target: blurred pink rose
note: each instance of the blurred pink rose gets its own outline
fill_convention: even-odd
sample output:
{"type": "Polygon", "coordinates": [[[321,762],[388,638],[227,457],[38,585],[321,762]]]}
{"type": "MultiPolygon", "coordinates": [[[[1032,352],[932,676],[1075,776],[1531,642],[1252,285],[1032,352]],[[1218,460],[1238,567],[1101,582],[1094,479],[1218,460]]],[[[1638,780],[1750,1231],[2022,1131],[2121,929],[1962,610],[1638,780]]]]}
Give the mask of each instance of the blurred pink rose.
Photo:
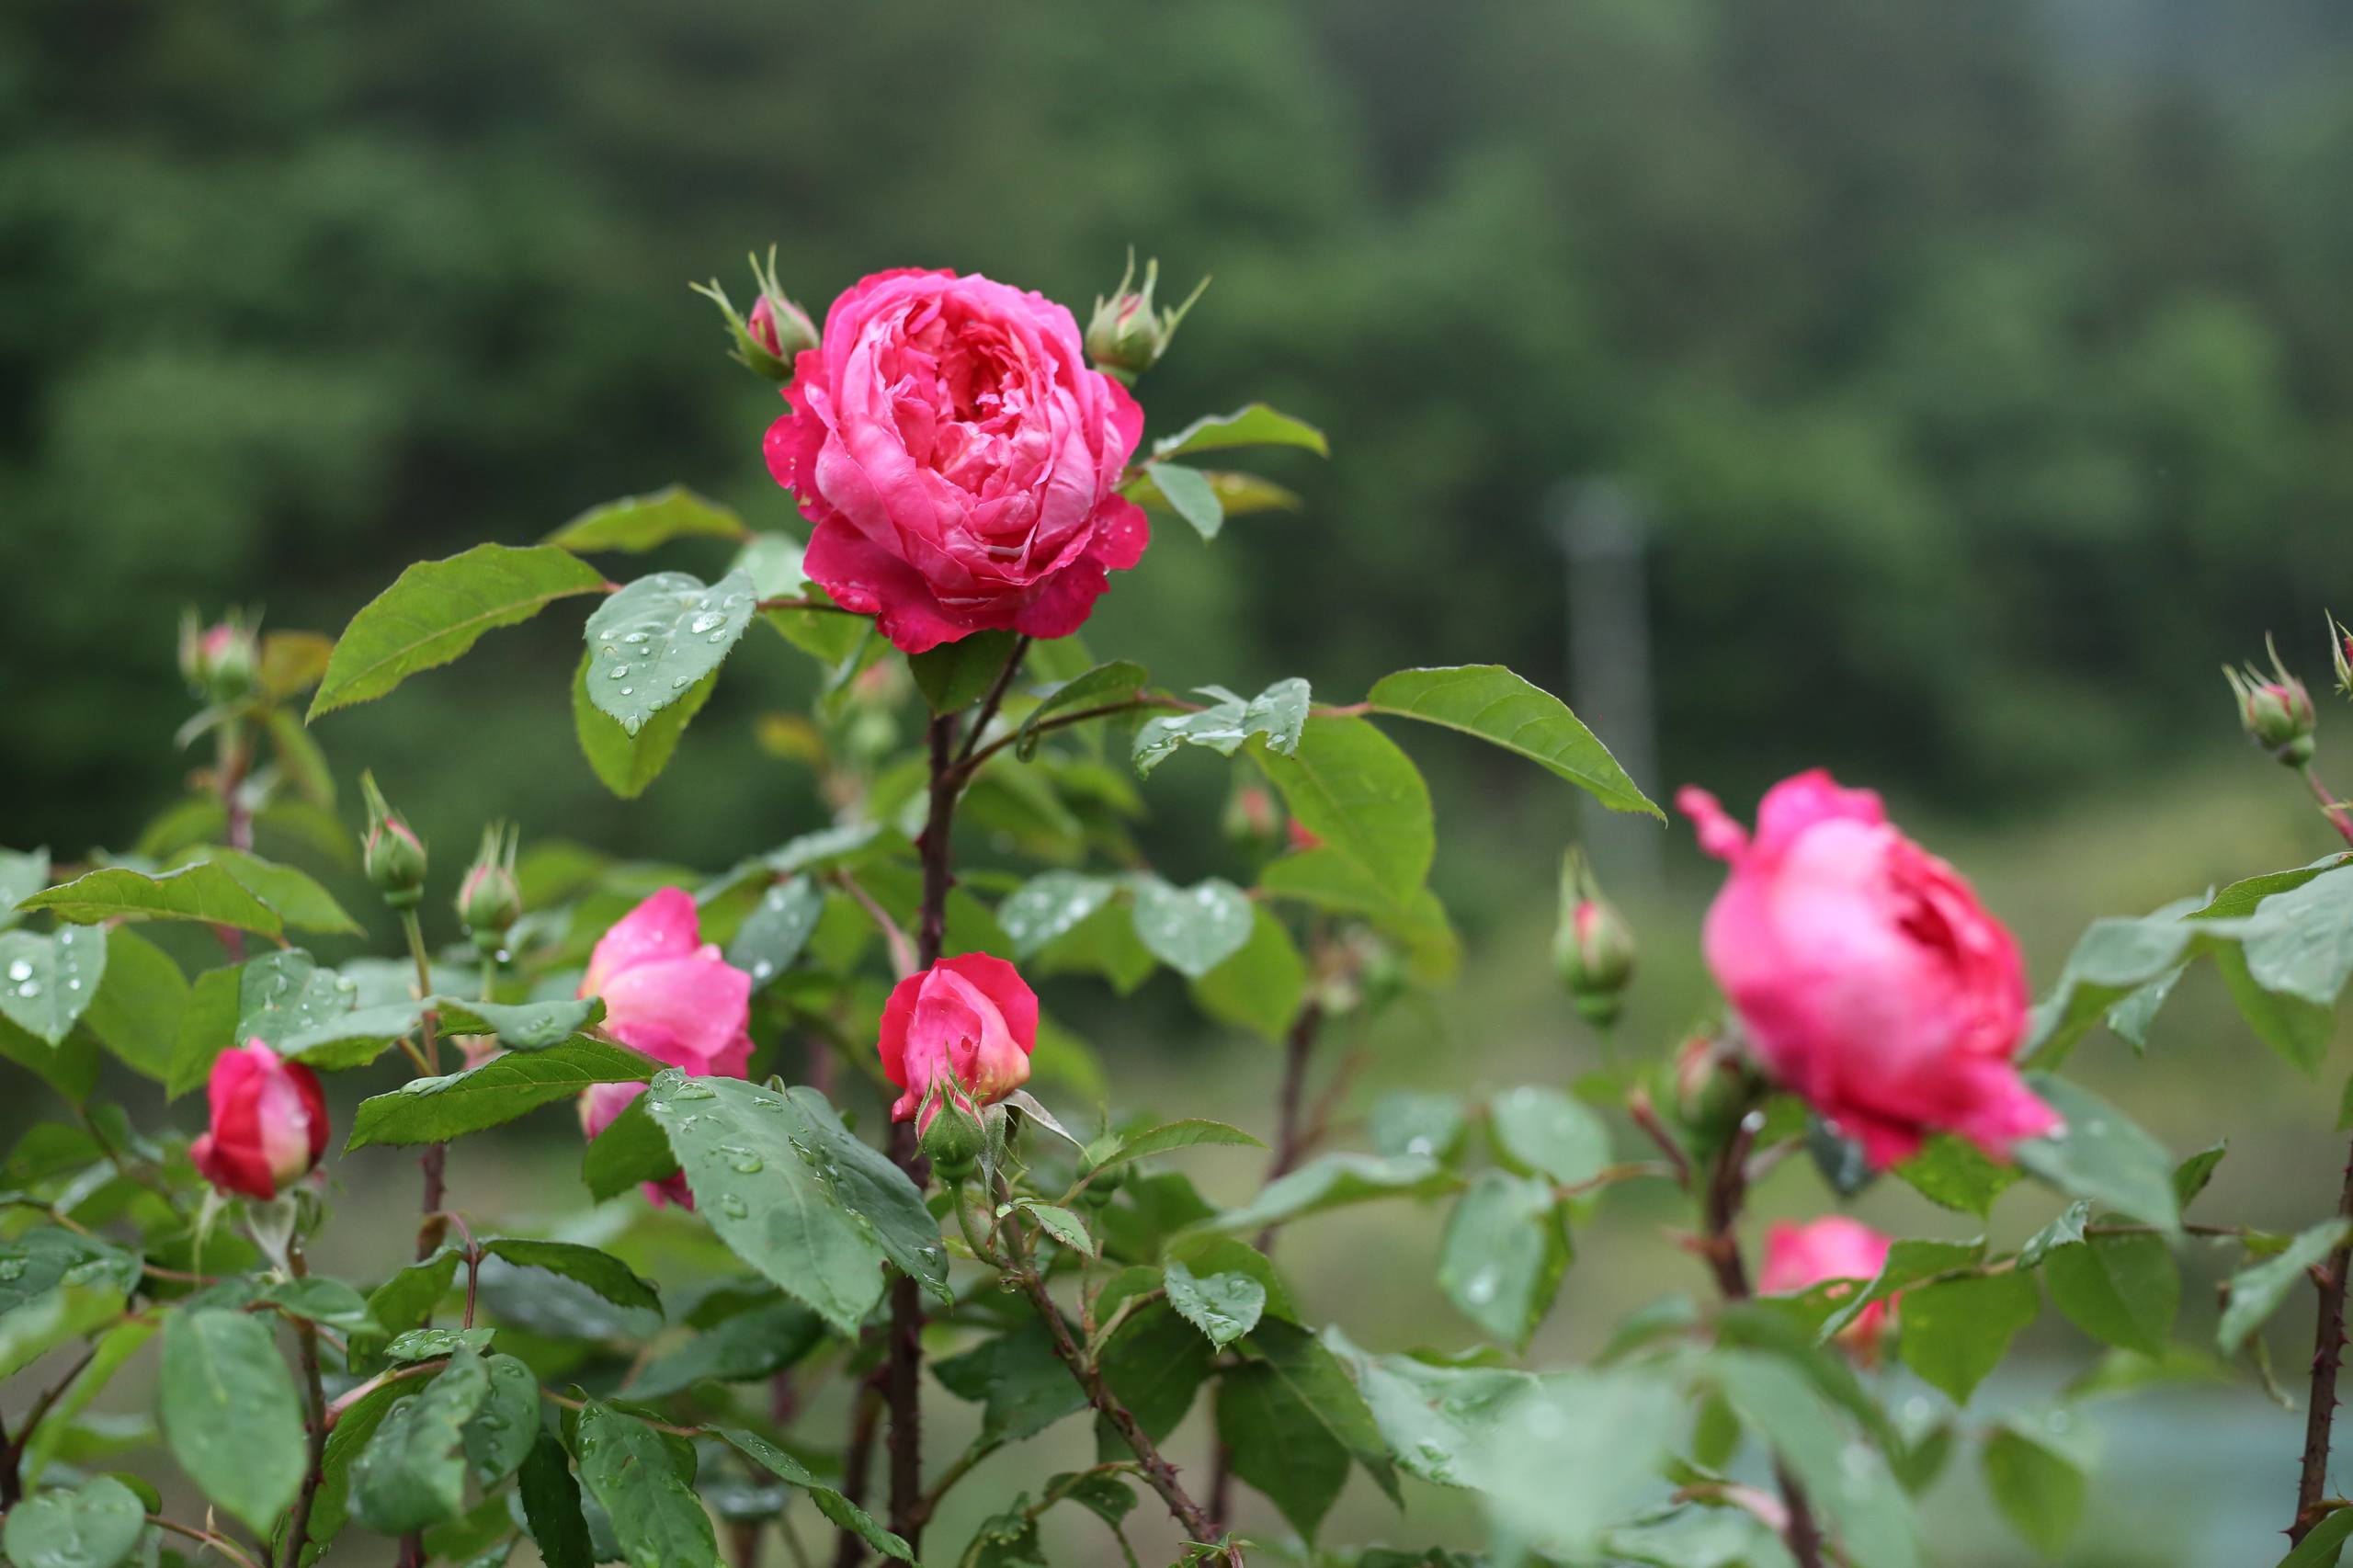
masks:
{"type": "Polygon", "coordinates": [[[928,1090],[937,1083],[975,1109],[1002,1099],[1028,1080],[1038,1026],[1037,997],[1010,963],[982,953],[942,960],[929,970],[901,981],[888,998],[881,1016],[879,1049],[886,1077],[904,1091],[891,1109],[893,1120],[907,1120],[926,1109],[918,1131],[927,1127],[937,1106],[923,1107],[928,1090]]]}
{"type": "Polygon", "coordinates": [[[208,1085],[210,1129],[193,1142],[188,1153],[199,1171],[218,1189],[267,1200],[311,1171],[324,1155],[329,1137],[328,1116],[319,1081],[309,1066],[283,1062],[265,1041],[257,1039],[223,1051],[214,1060],[208,1085]]]}
{"type": "Polygon", "coordinates": [[[785,395],[794,410],[771,426],[765,448],[774,478],[794,491],[813,528],[804,571],[847,609],[877,616],[881,632],[903,652],[918,653],[983,629],[1008,629],[1048,639],[1076,631],[1113,571],[1135,566],[1150,538],[1143,512],[1115,490],[1142,434],[1142,412],[1121,385],[1086,364],[1074,319],[1063,306],[977,276],[904,268],[866,277],[831,305],[818,347],[801,352],[785,395]]]}
{"type": "Polygon", "coordinates": [[[1949,865],[1922,850],[1888,822],[1875,792],[1843,789],[1818,768],[1783,781],[1764,796],[1753,841],[1707,791],[1685,788],[1677,803],[1697,824],[1701,847],[1733,868],[1705,921],[1705,956],[1763,1065],[1847,1136],[1859,1141],[1870,1165],[1880,1169],[1915,1153],[1927,1134],[1949,1130],[2005,1161],[2017,1142],[2057,1131],[2061,1119],[2025,1086],[2012,1061],[2027,1018],[2023,965],[2015,941],[1949,865]]]}
{"type": "MultiPolygon", "coordinates": [[[[665,889],[649,897],[608,929],[593,951],[577,994],[601,997],[607,1006],[603,1028],[632,1049],[694,1075],[745,1077],[753,1046],[748,1032],[751,976],[725,962],[717,945],[699,943],[698,913],[692,897],[680,889],[665,889]]],[[[642,1084],[596,1085],[583,1094],[579,1108],[585,1134],[594,1140],[646,1086],[642,1084]]],[[[649,1199],[693,1205],[682,1176],[645,1187],[649,1199]]]]}
{"type": "MultiPolygon", "coordinates": [[[[1868,1282],[1878,1275],[1893,1245],[1891,1238],[1850,1218],[1832,1214],[1802,1225],[1778,1222],[1768,1230],[1757,1289],[1765,1295],[1797,1294],[1831,1280],[1868,1282]]],[[[1893,1312],[1894,1300],[1870,1303],[1839,1335],[1840,1340],[1867,1358],[1876,1354],[1879,1340],[1893,1312]]]]}

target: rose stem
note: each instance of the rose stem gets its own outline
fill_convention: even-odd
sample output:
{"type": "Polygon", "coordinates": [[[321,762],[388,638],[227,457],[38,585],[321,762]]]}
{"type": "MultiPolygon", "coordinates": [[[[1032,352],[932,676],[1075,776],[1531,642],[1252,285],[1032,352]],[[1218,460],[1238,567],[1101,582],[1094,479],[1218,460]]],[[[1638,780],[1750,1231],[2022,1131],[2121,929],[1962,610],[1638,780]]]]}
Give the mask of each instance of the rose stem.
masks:
{"type": "MultiPolygon", "coordinates": [[[[2291,1543],[2300,1545],[2322,1517],[2341,1359],[2346,1338],[2344,1324],[2349,1269],[2353,1269],[2353,1242],[2335,1248],[2317,1275],[2318,1297],[2305,1437],[2301,1463],[2296,1515],[2287,1533],[2291,1543]]],[[[2353,1219],[2353,1155],[2348,1155],[2338,1210],[2340,1218],[2353,1219]]]]}
{"type": "MultiPolygon", "coordinates": [[[[1748,1300],[1753,1292],[1733,1230],[1747,1192],[1746,1163],[1763,1114],[1753,1107],[1742,1116],[1735,1132],[1713,1161],[1703,1199],[1705,1253],[1722,1297],[1732,1303],[1748,1300]]],[[[1774,1471],[1789,1514],[1784,1538],[1801,1568],[1824,1568],[1821,1536],[1802,1483],[1777,1459],[1774,1471]]]]}

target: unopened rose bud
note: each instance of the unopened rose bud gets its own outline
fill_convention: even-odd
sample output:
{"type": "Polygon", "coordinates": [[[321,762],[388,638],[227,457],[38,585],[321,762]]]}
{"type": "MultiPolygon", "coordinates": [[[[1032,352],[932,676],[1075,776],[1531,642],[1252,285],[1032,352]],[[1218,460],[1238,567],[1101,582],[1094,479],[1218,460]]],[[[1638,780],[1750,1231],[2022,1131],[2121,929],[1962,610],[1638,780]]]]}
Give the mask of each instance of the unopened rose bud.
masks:
{"type": "Polygon", "coordinates": [[[508,824],[494,824],[486,829],[477,857],[463,878],[456,901],[456,911],[478,947],[494,951],[522,913],[522,897],[515,869],[520,833],[508,824]]]}
{"type": "Polygon", "coordinates": [[[1583,1015],[1598,1027],[1613,1023],[1621,1009],[1623,994],[1635,968],[1636,949],[1632,931],[1619,912],[1601,894],[1582,855],[1573,848],[1564,858],[1561,885],[1560,921],[1555,934],[1554,959],[1557,970],[1583,1015]]]}
{"type": "Polygon", "coordinates": [[[420,900],[427,865],[426,847],[403,818],[389,806],[370,773],[362,772],[361,786],[369,821],[363,841],[363,864],[368,878],[392,909],[413,909],[420,900]]]}
{"type": "Polygon", "coordinates": [[[260,656],[256,636],[233,611],[222,621],[200,627],[193,609],[184,612],[179,639],[179,662],[183,676],[192,691],[209,702],[224,705],[239,701],[254,692],[260,656]]]}
{"type": "Polygon", "coordinates": [[[1269,790],[1263,783],[1244,782],[1230,794],[1220,823],[1228,844],[1245,859],[1256,861],[1270,857],[1284,843],[1284,819],[1269,790]]]}
{"type": "Polygon", "coordinates": [[[721,308],[733,342],[732,357],[764,378],[782,384],[794,379],[796,356],[819,345],[819,334],[806,313],[785,294],[776,279],[774,246],[765,267],[756,256],[751,262],[757,295],[747,317],[739,313],[716,280],[694,287],[721,308]]]}
{"type": "Polygon", "coordinates": [[[1689,1038],[1677,1050],[1672,1064],[1677,1117],[1688,1129],[1711,1141],[1728,1135],[1749,1101],[1749,1075],[1728,1043],[1712,1035],[1701,1034],[1689,1038]]]}
{"type": "Polygon", "coordinates": [[[2223,671],[2238,702],[2242,725],[2251,738],[2286,766],[2301,767],[2313,756],[2316,712],[2306,687],[2285,669],[2277,650],[2267,638],[2273,668],[2268,677],[2251,665],[2223,671]]]}
{"type": "Polygon", "coordinates": [[[2329,619],[2332,656],[2338,692],[2353,699],[2353,633],[2331,616],[2329,619]]]}
{"type": "Polygon", "coordinates": [[[320,1085],[310,1067],[282,1061],[267,1043],[257,1038],[222,1052],[213,1062],[208,1085],[210,1127],[188,1150],[198,1170],[219,1190],[267,1200],[310,1172],[323,1156],[329,1139],[328,1115],[320,1085]]]}
{"type": "Polygon", "coordinates": [[[969,1098],[944,1075],[935,1080],[926,1098],[925,1114],[929,1119],[919,1138],[919,1149],[932,1165],[933,1173],[943,1183],[955,1183],[970,1177],[986,1143],[986,1132],[969,1098]]]}
{"type": "Polygon", "coordinates": [[[1157,258],[1147,262],[1142,289],[1132,289],[1134,260],[1131,249],[1121,279],[1109,297],[1097,299],[1085,338],[1086,352],[1097,369],[1129,384],[1158,360],[1168,346],[1179,324],[1208,285],[1206,277],[1182,304],[1170,310],[1155,311],[1154,298],[1157,278],[1157,258]]]}

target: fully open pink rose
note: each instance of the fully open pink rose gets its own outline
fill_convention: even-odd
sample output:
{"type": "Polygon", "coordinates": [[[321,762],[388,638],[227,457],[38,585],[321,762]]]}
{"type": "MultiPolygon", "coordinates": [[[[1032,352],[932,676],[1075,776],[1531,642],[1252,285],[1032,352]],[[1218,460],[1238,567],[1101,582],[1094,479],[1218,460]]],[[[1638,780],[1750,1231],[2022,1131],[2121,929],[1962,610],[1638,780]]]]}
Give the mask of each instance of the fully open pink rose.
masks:
{"type": "Polygon", "coordinates": [[[208,1084],[210,1127],[188,1148],[191,1161],[209,1182],[221,1190],[267,1200],[313,1168],[324,1155],[329,1137],[328,1116],[319,1081],[309,1066],[283,1062],[265,1041],[257,1039],[223,1051],[214,1060],[208,1084]]]}
{"type": "Polygon", "coordinates": [[[879,1048],[885,1076],[904,1091],[891,1109],[894,1120],[906,1120],[924,1111],[919,1130],[927,1127],[938,1104],[925,1105],[927,1093],[935,1085],[975,1108],[1002,1099],[1028,1080],[1038,1026],[1037,997],[1010,963],[982,953],[941,960],[929,970],[901,981],[888,998],[881,1016],[879,1048]]]}
{"type": "MultiPolygon", "coordinates": [[[[649,897],[608,929],[593,951],[577,994],[601,997],[607,1006],[603,1028],[635,1050],[694,1075],[744,1077],[753,1047],[748,1032],[750,976],[724,961],[717,946],[699,942],[698,910],[690,894],[667,888],[649,897]]],[[[641,1083],[592,1085],[580,1098],[580,1114],[585,1134],[594,1140],[646,1086],[641,1083]]],[[[681,1176],[646,1187],[649,1199],[693,1204],[681,1176]]]]}
{"type": "Polygon", "coordinates": [[[1949,1130],[2004,1161],[2016,1142],[2056,1131],[2061,1119],[2022,1083],[2012,1060],[2027,1018],[2023,966],[2016,943],[1949,865],[1922,850],[1888,822],[1875,792],[1842,789],[1822,769],[1787,778],[1764,796],[1753,840],[1705,790],[1684,789],[1677,803],[1697,824],[1701,846],[1733,868],[1706,918],[1705,955],[1763,1065],[1883,1167],[1915,1153],[1927,1133],[1949,1130]]]}
{"type": "Polygon", "coordinates": [[[1074,320],[1063,306],[977,276],[904,268],[864,278],[831,305],[818,347],[800,353],[785,395],[794,411],[774,423],[765,443],[768,465],[813,526],[803,569],[846,608],[876,615],[881,631],[899,649],[915,653],[989,628],[1054,639],[1076,631],[1107,585],[1106,571],[1133,567],[1149,540],[1143,512],[1114,491],[1142,433],[1142,412],[1119,382],[1087,366],[1074,320]]]}
{"type": "MultiPolygon", "coordinates": [[[[1868,1282],[1879,1274],[1893,1244],[1891,1238],[1850,1218],[1832,1214],[1802,1225],[1778,1222],[1768,1230],[1757,1290],[1767,1295],[1796,1294],[1832,1280],[1868,1282]]],[[[1870,1303],[1839,1334],[1839,1339],[1866,1358],[1873,1355],[1895,1305],[1893,1300],[1870,1303]]]]}

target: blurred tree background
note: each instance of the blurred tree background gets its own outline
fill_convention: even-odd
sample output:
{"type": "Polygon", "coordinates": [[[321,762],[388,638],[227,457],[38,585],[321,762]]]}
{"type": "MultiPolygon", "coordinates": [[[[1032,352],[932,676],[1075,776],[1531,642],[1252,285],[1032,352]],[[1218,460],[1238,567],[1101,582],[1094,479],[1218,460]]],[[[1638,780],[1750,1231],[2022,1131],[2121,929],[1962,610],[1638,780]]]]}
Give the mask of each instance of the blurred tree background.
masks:
{"type": "MultiPolygon", "coordinates": [[[[1248,683],[1298,670],[1337,695],[1401,663],[1497,659],[1560,684],[1563,573],[1542,507],[1563,478],[1622,475],[1651,508],[1664,780],[1705,776],[1734,795],[1817,758],[1956,811],[1990,812],[2222,739],[2213,667],[2277,626],[2309,665],[2353,486],[2353,18],[2319,0],[2100,7],[2025,0],[1893,8],[1865,0],[1301,1],[852,6],[737,0],[358,4],[351,0],[17,0],[0,31],[0,644],[11,687],[7,814],[67,852],[111,840],[173,790],[157,756],[187,707],[168,659],[178,606],[260,605],[273,624],[335,630],[404,563],[487,537],[524,542],[606,496],[684,480],[775,526],[792,519],[757,459],[769,395],[722,362],[717,321],[683,284],[715,273],[741,293],[745,249],[779,242],[787,285],[816,309],[859,272],[906,262],[983,269],[1086,308],[1131,244],[1212,289],[1142,395],[1159,429],[1260,392],[1334,433],[1334,464],[1284,466],[1307,510],[1236,525],[1211,555],[1165,528],[1148,568],[1119,582],[1095,638],[1186,677],[1248,683]]],[[[714,860],[744,842],[742,781],[684,767],[627,814],[603,803],[563,731],[561,628],[329,728],[337,762],[432,790],[422,738],[460,712],[517,736],[472,781],[531,824],[563,812],[714,860]]],[[[705,759],[752,760],[707,716],[705,759]]]]}

